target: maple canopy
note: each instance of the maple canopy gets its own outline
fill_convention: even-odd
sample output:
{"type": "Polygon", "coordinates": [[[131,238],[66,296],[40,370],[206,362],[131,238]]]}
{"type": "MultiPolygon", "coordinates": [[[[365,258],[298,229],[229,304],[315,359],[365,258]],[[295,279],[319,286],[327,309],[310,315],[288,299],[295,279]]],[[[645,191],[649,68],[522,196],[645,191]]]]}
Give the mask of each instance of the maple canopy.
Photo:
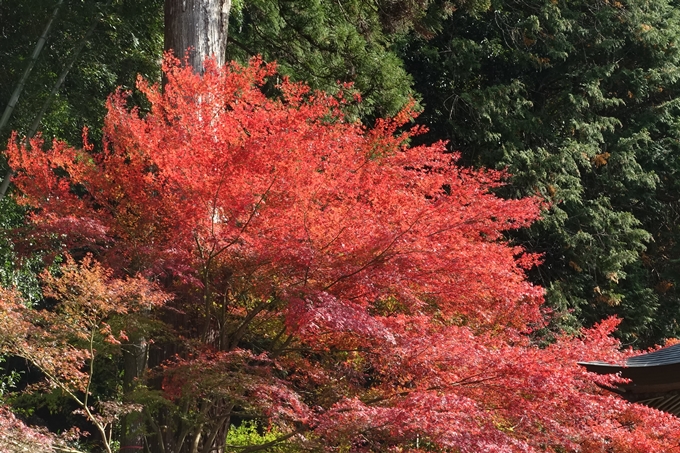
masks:
{"type": "Polygon", "coordinates": [[[85,138],[82,150],[55,141],[47,152],[39,137],[26,146],[11,140],[8,150],[20,202],[32,207],[31,229],[20,231],[25,245],[74,254],[90,253],[118,278],[143,276],[156,282],[175,298],[154,313],[167,327],[151,354],[153,370],[143,398],[147,443],[160,451],[205,451],[222,446],[230,425],[252,417],[280,432],[282,441],[307,448],[334,451],[584,451],[670,451],[677,447],[680,425],[673,417],[627,403],[601,392],[595,383],[613,382],[611,377],[595,378],[575,364],[580,360],[622,361],[616,342],[608,336],[617,323],[612,319],[577,337],[561,336],[545,349],[533,345],[528,334],[543,323],[542,289],[527,283],[524,272],[538,261],[503,239],[503,231],[528,226],[540,213],[537,199],[503,200],[491,193],[506,176],[501,172],[463,169],[441,143],[410,148],[408,139],[419,130],[402,131],[414,113],[407,110],[370,128],[343,117],[343,93],[331,96],[284,79],[274,87],[275,68],[256,59],[244,67],[233,64],[221,69],[209,61],[201,77],[168,56],[163,64],[167,82],[163,88],[140,79],[138,86],[151,103],[148,112],[126,108],[126,93],[118,92],[109,99],[103,150],[96,153],[85,138]]]}

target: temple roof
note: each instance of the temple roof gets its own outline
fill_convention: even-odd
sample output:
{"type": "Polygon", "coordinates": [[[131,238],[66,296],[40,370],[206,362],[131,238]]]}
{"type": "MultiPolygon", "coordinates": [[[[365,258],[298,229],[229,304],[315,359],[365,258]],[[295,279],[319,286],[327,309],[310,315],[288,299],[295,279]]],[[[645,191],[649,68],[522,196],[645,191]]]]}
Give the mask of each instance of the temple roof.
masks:
{"type": "Polygon", "coordinates": [[[629,379],[630,382],[618,385],[614,388],[609,389],[619,394],[629,401],[643,404],[675,415],[680,417],[680,343],[651,352],[628,358],[624,365],[612,364],[604,362],[578,362],[589,371],[599,374],[610,374],[619,373],[621,377],[629,379]]]}
{"type": "MultiPolygon", "coordinates": [[[[628,358],[624,366],[620,365],[597,361],[593,362],[578,362],[587,368],[591,367],[614,368],[652,367],[680,364],[680,344],[676,344],[655,351],[628,358]]],[[[602,374],[610,374],[608,373],[599,373],[602,374]]]]}
{"type": "Polygon", "coordinates": [[[659,366],[676,364],[680,363],[680,343],[651,352],[629,358],[626,362],[626,367],[642,367],[659,366]]]}

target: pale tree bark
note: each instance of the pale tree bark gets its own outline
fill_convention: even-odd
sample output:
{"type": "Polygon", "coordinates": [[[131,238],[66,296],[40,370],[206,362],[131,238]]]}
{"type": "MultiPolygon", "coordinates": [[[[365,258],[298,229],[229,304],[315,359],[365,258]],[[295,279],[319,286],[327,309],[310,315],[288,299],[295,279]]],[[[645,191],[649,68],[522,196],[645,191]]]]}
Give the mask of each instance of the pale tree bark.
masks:
{"type": "Polygon", "coordinates": [[[231,0],[165,0],[165,50],[172,50],[176,56],[182,59],[188,49],[189,63],[196,72],[202,73],[204,60],[209,57],[214,57],[218,65],[223,65],[225,62],[229,16],[231,7],[231,0]]]}
{"type": "MultiPolygon", "coordinates": [[[[229,15],[231,7],[231,0],[165,0],[164,9],[164,47],[166,51],[172,50],[175,55],[182,60],[187,53],[189,65],[198,73],[202,73],[204,69],[204,61],[208,58],[214,58],[219,66],[225,65],[229,15]]],[[[142,377],[148,364],[143,360],[134,360],[141,355],[146,357],[148,345],[143,337],[139,336],[136,340],[127,346],[126,353],[125,381],[130,383],[129,391],[134,390],[134,380],[142,377]]],[[[228,415],[220,419],[216,431],[205,434],[210,437],[204,437],[201,429],[196,433],[190,448],[195,451],[203,444],[203,451],[223,451],[229,419],[228,415]]],[[[143,436],[139,435],[142,427],[137,420],[138,414],[130,414],[123,422],[126,434],[121,445],[121,453],[126,453],[144,448],[143,436]]],[[[158,442],[157,446],[148,445],[151,451],[161,453],[178,452],[186,448],[184,437],[189,433],[179,426],[179,442],[174,446],[164,440],[164,432],[160,425],[151,419],[150,424],[154,427],[158,442]]]]}

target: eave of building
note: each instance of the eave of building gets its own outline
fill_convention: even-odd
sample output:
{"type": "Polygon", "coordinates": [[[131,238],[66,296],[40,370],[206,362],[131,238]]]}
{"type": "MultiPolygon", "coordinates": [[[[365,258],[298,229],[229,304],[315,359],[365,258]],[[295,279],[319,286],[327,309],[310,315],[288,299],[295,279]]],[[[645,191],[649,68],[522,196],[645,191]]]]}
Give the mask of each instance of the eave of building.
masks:
{"type": "Polygon", "coordinates": [[[622,365],[603,362],[578,362],[589,371],[602,375],[611,374],[619,374],[622,378],[629,379],[628,383],[619,384],[614,388],[609,389],[619,394],[628,401],[643,404],[672,414],[680,417],[680,344],[679,344],[630,358],[622,365]]]}

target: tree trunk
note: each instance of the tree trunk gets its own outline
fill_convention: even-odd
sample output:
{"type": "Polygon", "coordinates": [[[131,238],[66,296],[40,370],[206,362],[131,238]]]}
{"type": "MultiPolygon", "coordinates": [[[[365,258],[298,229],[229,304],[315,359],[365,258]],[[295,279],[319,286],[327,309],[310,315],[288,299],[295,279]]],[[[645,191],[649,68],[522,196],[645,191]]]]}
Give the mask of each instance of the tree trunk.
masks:
{"type": "MultiPolygon", "coordinates": [[[[189,65],[198,73],[203,73],[205,59],[213,57],[219,66],[225,65],[229,14],[232,5],[231,0],[165,0],[164,9],[164,47],[166,51],[171,51],[181,60],[187,53],[189,65]]],[[[166,423],[156,423],[154,429],[158,438],[158,447],[150,446],[150,451],[162,453],[176,453],[190,449],[197,452],[203,438],[202,426],[195,427],[192,444],[185,444],[186,437],[189,433],[184,427],[181,419],[174,425],[178,432],[172,432],[162,428],[173,418],[168,412],[159,416],[161,420],[166,419],[166,423]],[[176,435],[178,439],[172,439],[176,435]]],[[[223,445],[225,440],[220,437],[223,433],[226,439],[226,430],[222,429],[207,442],[223,445]]],[[[127,444],[128,448],[144,446],[139,439],[132,436],[127,444]]],[[[131,369],[128,374],[133,374],[131,369]]]]}
{"type": "MultiPolygon", "coordinates": [[[[139,333],[133,335],[130,342],[122,347],[123,355],[124,369],[123,382],[123,391],[126,396],[133,392],[138,384],[138,380],[142,378],[147,366],[148,360],[148,344],[144,337],[139,333]]],[[[138,452],[143,447],[144,443],[143,414],[140,412],[132,412],[124,416],[122,422],[122,435],[120,453],[138,452]]]]}
{"type": "Polygon", "coordinates": [[[165,50],[172,50],[177,57],[183,58],[188,49],[189,63],[197,72],[203,72],[203,65],[205,58],[214,57],[218,65],[223,65],[225,61],[229,15],[231,7],[231,0],[165,0],[165,50]]]}

